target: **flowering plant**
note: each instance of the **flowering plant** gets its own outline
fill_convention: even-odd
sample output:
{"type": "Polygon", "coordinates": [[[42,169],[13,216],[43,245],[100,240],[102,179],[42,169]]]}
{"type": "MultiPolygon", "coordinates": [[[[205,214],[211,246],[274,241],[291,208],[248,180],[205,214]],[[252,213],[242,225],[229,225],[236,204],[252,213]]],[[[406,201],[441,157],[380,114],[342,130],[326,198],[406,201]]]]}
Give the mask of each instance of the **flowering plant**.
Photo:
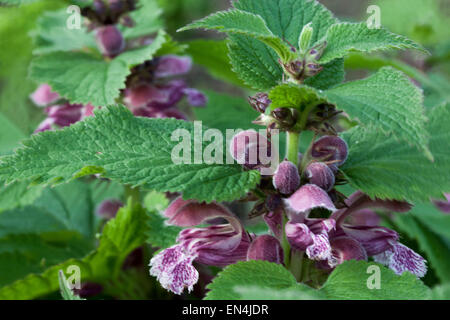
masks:
{"type": "Polygon", "coordinates": [[[70,2],[83,22],[79,28],[68,28],[66,9],[41,14],[34,32],[35,54],[29,66],[29,76],[38,86],[28,96],[45,117],[21,146],[9,149],[0,159],[0,243],[11,248],[10,252],[0,250],[0,257],[13,256],[10,268],[24,260],[31,268],[15,278],[0,280],[0,298],[38,298],[56,291],[60,280],[64,299],[102,295],[123,298],[165,298],[178,294],[210,299],[407,299],[430,299],[441,291],[430,288],[449,281],[448,212],[450,138],[447,121],[450,114],[450,105],[447,100],[424,104],[423,73],[378,55],[376,71],[364,78],[345,81],[345,71],[358,61],[371,70],[370,53],[409,49],[422,58],[431,53],[417,42],[379,26],[339,21],[329,10],[314,0],[235,0],[229,8],[188,24],[178,32],[198,29],[215,30],[227,34],[226,40],[176,41],[164,30],[159,8],[154,0],[98,0],[70,2]],[[195,88],[193,64],[203,65],[215,78],[232,83],[250,92],[248,100],[195,88]],[[67,289],[68,276],[74,267],[79,273],[78,287],[67,289]]]}

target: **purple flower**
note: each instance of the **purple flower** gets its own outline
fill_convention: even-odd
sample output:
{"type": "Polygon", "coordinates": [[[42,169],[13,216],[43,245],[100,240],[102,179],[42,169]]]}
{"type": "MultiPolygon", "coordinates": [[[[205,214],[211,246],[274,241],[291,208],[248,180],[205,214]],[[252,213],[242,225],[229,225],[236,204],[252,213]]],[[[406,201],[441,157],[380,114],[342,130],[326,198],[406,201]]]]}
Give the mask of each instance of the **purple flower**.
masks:
{"type": "Polygon", "coordinates": [[[299,187],[300,183],[300,176],[296,165],[289,161],[285,160],[280,163],[273,177],[273,186],[283,194],[290,194],[294,192],[299,187]]]}
{"type": "Polygon", "coordinates": [[[168,223],[183,227],[190,227],[207,223],[212,225],[205,227],[184,229],[179,233],[176,245],[161,252],[150,260],[150,274],[156,276],[161,283],[163,287],[179,295],[186,286],[190,292],[191,288],[198,280],[198,273],[192,265],[194,260],[200,263],[222,267],[247,258],[247,253],[251,240],[236,217],[224,207],[215,203],[208,204],[196,202],[192,200],[186,201],[180,197],[173,202],[164,214],[170,219],[168,223]]]}
{"type": "Polygon", "coordinates": [[[41,84],[30,96],[31,100],[38,106],[45,106],[54,102],[60,98],[60,95],[57,93],[52,91],[51,87],[47,84],[41,84]]]}
{"type": "Polygon", "coordinates": [[[247,260],[263,260],[280,264],[283,263],[284,256],[282,247],[278,239],[272,236],[268,235],[262,235],[255,238],[248,249],[247,256],[247,260]]]}
{"type": "Polygon", "coordinates": [[[184,74],[190,71],[192,65],[192,61],[190,57],[180,57],[173,55],[165,55],[167,56],[162,56],[159,60],[154,74],[156,78],[161,78],[184,74]]]}
{"type": "Polygon", "coordinates": [[[374,260],[379,263],[383,264],[387,266],[395,272],[396,274],[401,275],[403,272],[408,271],[412,273],[418,277],[424,277],[427,271],[426,260],[418,254],[409,248],[400,243],[392,243],[392,247],[380,254],[374,256],[374,260]]]}
{"type": "Polygon", "coordinates": [[[269,213],[264,214],[263,218],[266,223],[273,234],[273,235],[279,239],[281,239],[282,233],[283,213],[281,209],[276,210],[268,212],[269,213]]]}
{"type": "Polygon", "coordinates": [[[45,112],[47,113],[47,117],[38,127],[35,131],[35,133],[50,130],[52,130],[56,127],[63,127],[68,126],[82,119],[84,106],[83,105],[67,103],[63,105],[57,105],[45,108],[45,112]]]}
{"type": "Polygon", "coordinates": [[[294,219],[287,222],[285,226],[285,230],[286,236],[291,246],[297,250],[305,251],[308,257],[313,260],[328,260],[331,256],[331,248],[328,233],[335,228],[335,221],[331,219],[308,219],[294,219]]]}
{"type": "Polygon", "coordinates": [[[337,211],[332,201],[324,190],[315,185],[311,184],[305,184],[292,195],[288,199],[284,200],[289,214],[297,215],[295,214],[308,214],[312,209],[319,208],[323,208],[328,210],[332,212],[337,211]]]}
{"type": "Polygon", "coordinates": [[[196,107],[205,106],[207,102],[207,98],[203,93],[196,89],[192,88],[186,88],[182,91],[187,97],[188,101],[190,105],[196,107]]]}
{"type": "Polygon", "coordinates": [[[331,257],[327,259],[326,263],[321,263],[318,265],[327,268],[325,269],[333,268],[338,265],[345,261],[352,260],[367,260],[367,253],[363,246],[356,240],[350,237],[340,236],[341,237],[330,238],[330,244],[332,249],[331,253],[331,257]]]}

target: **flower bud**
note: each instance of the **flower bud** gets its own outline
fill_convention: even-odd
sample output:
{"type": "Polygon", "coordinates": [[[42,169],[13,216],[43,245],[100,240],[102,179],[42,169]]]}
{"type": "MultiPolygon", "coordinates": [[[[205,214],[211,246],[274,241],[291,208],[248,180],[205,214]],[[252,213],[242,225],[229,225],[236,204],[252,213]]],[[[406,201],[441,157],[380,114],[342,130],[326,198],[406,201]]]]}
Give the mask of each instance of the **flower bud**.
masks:
{"type": "Polygon", "coordinates": [[[269,157],[271,156],[271,145],[267,138],[261,135],[254,130],[247,130],[239,133],[234,136],[230,144],[230,152],[232,156],[238,163],[243,165],[249,169],[254,169],[263,164],[261,155],[269,157]]]}
{"type": "Polygon", "coordinates": [[[318,60],[319,60],[327,46],[327,42],[325,41],[324,41],[320,43],[311,48],[307,54],[306,59],[306,61],[310,62],[314,62],[318,60]]]}
{"type": "Polygon", "coordinates": [[[253,96],[248,99],[249,102],[252,107],[253,108],[257,111],[261,113],[265,113],[267,107],[270,105],[272,101],[268,98],[268,94],[261,92],[253,96]]]}
{"type": "Polygon", "coordinates": [[[311,77],[317,75],[323,69],[322,66],[316,63],[307,63],[304,70],[304,75],[308,77],[311,77]]]}
{"type": "Polygon", "coordinates": [[[160,78],[172,76],[185,74],[191,70],[192,64],[192,59],[187,56],[183,56],[167,55],[159,58],[155,71],[154,70],[155,77],[160,78]]]}
{"type": "Polygon", "coordinates": [[[108,57],[112,57],[116,56],[123,51],[125,46],[125,42],[123,37],[121,33],[115,25],[107,25],[102,27],[97,28],[96,33],[96,38],[98,46],[102,54],[108,57]]]}
{"type": "Polygon", "coordinates": [[[273,184],[275,188],[283,194],[290,194],[297,190],[300,184],[300,176],[297,167],[290,161],[285,160],[280,163],[273,177],[273,184]]]}
{"type": "Polygon", "coordinates": [[[272,117],[279,122],[282,126],[289,127],[293,126],[296,122],[296,118],[290,108],[275,108],[271,113],[272,117]]]}
{"type": "Polygon", "coordinates": [[[263,217],[264,220],[273,234],[273,235],[279,239],[281,238],[282,234],[283,214],[281,210],[274,210],[276,211],[271,211],[265,214],[263,217]]]}
{"type": "Polygon", "coordinates": [[[107,219],[111,219],[115,217],[118,211],[122,206],[123,208],[123,204],[121,201],[114,199],[110,199],[102,202],[97,209],[97,214],[101,217],[107,219]]]}
{"type": "Polygon", "coordinates": [[[296,80],[301,80],[304,72],[304,66],[305,62],[300,60],[296,60],[288,63],[282,64],[283,67],[286,73],[291,77],[296,80]]]}
{"type": "Polygon", "coordinates": [[[247,254],[247,260],[263,260],[280,264],[283,263],[284,256],[282,247],[278,239],[272,236],[268,235],[262,235],[253,240],[249,248],[247,254]]]}
{"type": "Polygon", "coordinates": [[[348,154],[348,148],[347,144],[344,140],[337,136],[324,136],[314,142],[311,152],[312,157],[320,159],[323,161],[337,161],[333,163],[338,166],[343,164],[347,158],[348,154]]]}
{"type": "Polygon", "coordinates": [[[330,191],[333,187],[335,182],[335,177],[332,171],[325,163],[321,162],[313,162],[306,167],[305,174],[308,179],[310,183],[316,185],[326,191],[330,191]]]}

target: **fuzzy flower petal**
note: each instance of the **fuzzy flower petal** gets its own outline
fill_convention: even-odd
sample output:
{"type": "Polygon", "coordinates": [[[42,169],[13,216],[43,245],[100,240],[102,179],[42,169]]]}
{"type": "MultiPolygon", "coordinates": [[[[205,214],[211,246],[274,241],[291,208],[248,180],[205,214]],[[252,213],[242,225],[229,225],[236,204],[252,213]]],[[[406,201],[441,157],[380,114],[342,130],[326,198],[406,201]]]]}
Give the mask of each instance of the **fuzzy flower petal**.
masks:
{"type": "Polygon", "coordinates": [[[315,185],[310,184],[306,184],[296,191],[292,196],[285,200],[286,205],[289,212],[294,213],[303,213],[308,214],[312,209],[319,208],[324,208],[332,212],[337,211],[332,201],[324,190],[320,188],[315,185]]]}

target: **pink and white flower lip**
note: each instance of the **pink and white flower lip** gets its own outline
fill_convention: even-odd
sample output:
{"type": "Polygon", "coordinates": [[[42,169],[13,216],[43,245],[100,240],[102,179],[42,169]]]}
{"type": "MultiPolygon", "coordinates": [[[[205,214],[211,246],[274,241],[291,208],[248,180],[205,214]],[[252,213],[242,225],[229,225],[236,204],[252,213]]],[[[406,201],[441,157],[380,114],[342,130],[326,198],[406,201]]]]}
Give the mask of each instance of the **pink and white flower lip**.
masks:
{"type": "Polygon", "coordinates": [[[285,201],[286,208],[291,215],[302,214],[308,215],[311,210],[317,208],[323,208],[333,212],[337,211],[332,201],[328,195],[324,190],[317,186],[312,184],[305,184],[287,199],[283,200],[285,201]]]}
{"type": "Polygon", "coordinates": [[[170,224],[185,227],[191,227],[203,224],[211,224],[210,226],[199,228],[188,228],[181,231],[176,239],[178,244],[161,252],[150,261],[150,274],[156,276],[164,288],[172,291],[180,295],[186,286],[191,291],[193,286],[198,280],[198,273],[192,265],[194,261],[205,264],[222,267],[240,260],[246,260],[249,246],[251,241],[250,236],[246,233],[238,219],[224,207],[216,203],[199,203],[193,200],[183,200],[180,196],[171,204],[165,212],[170,224]],[[227,223],[217,223],[222,220],[227,223]]]}
{"type": "Polygon", "coordinates": [[[53,92],[51,87],[47,84],[41,84],[30,96],[30,97],[34,104],[38,106],[45,106],[50,104],[56,101],[60,98],[60,96],[57,92],[53,92]]]}
{"type": "Polygon", "coordinates": [[[331,247],[328,234],[335,228],[335,221],[331,219],[306,219],[301,222],[290,221],[286,223],[285,228],[286,237],[293,248],[301,251],[305,251],[308,257],[313,260],[328,260],[331,256],[331,247]]]}
{"type": "Polygon", "coordinates": [[[403,272],[408,271],[420,278],[424,276],[427,272],[426,260],[418,254],[409,248],[398,242],[392,242],[391,248],[379,254],[374,256],[374,260],[379,263],[383,264],[387,266],[395,272],[396,274],[401,275],[403,272]]]}
{"type": "Polygon", "coordinates": [[[263,260],[280,264],[282,264],[284,259],[284,255],[282,247],[278,239],[270,235],[262,235],[255,238],[250,245],[247,252],[247,260],[263,260]]]}

